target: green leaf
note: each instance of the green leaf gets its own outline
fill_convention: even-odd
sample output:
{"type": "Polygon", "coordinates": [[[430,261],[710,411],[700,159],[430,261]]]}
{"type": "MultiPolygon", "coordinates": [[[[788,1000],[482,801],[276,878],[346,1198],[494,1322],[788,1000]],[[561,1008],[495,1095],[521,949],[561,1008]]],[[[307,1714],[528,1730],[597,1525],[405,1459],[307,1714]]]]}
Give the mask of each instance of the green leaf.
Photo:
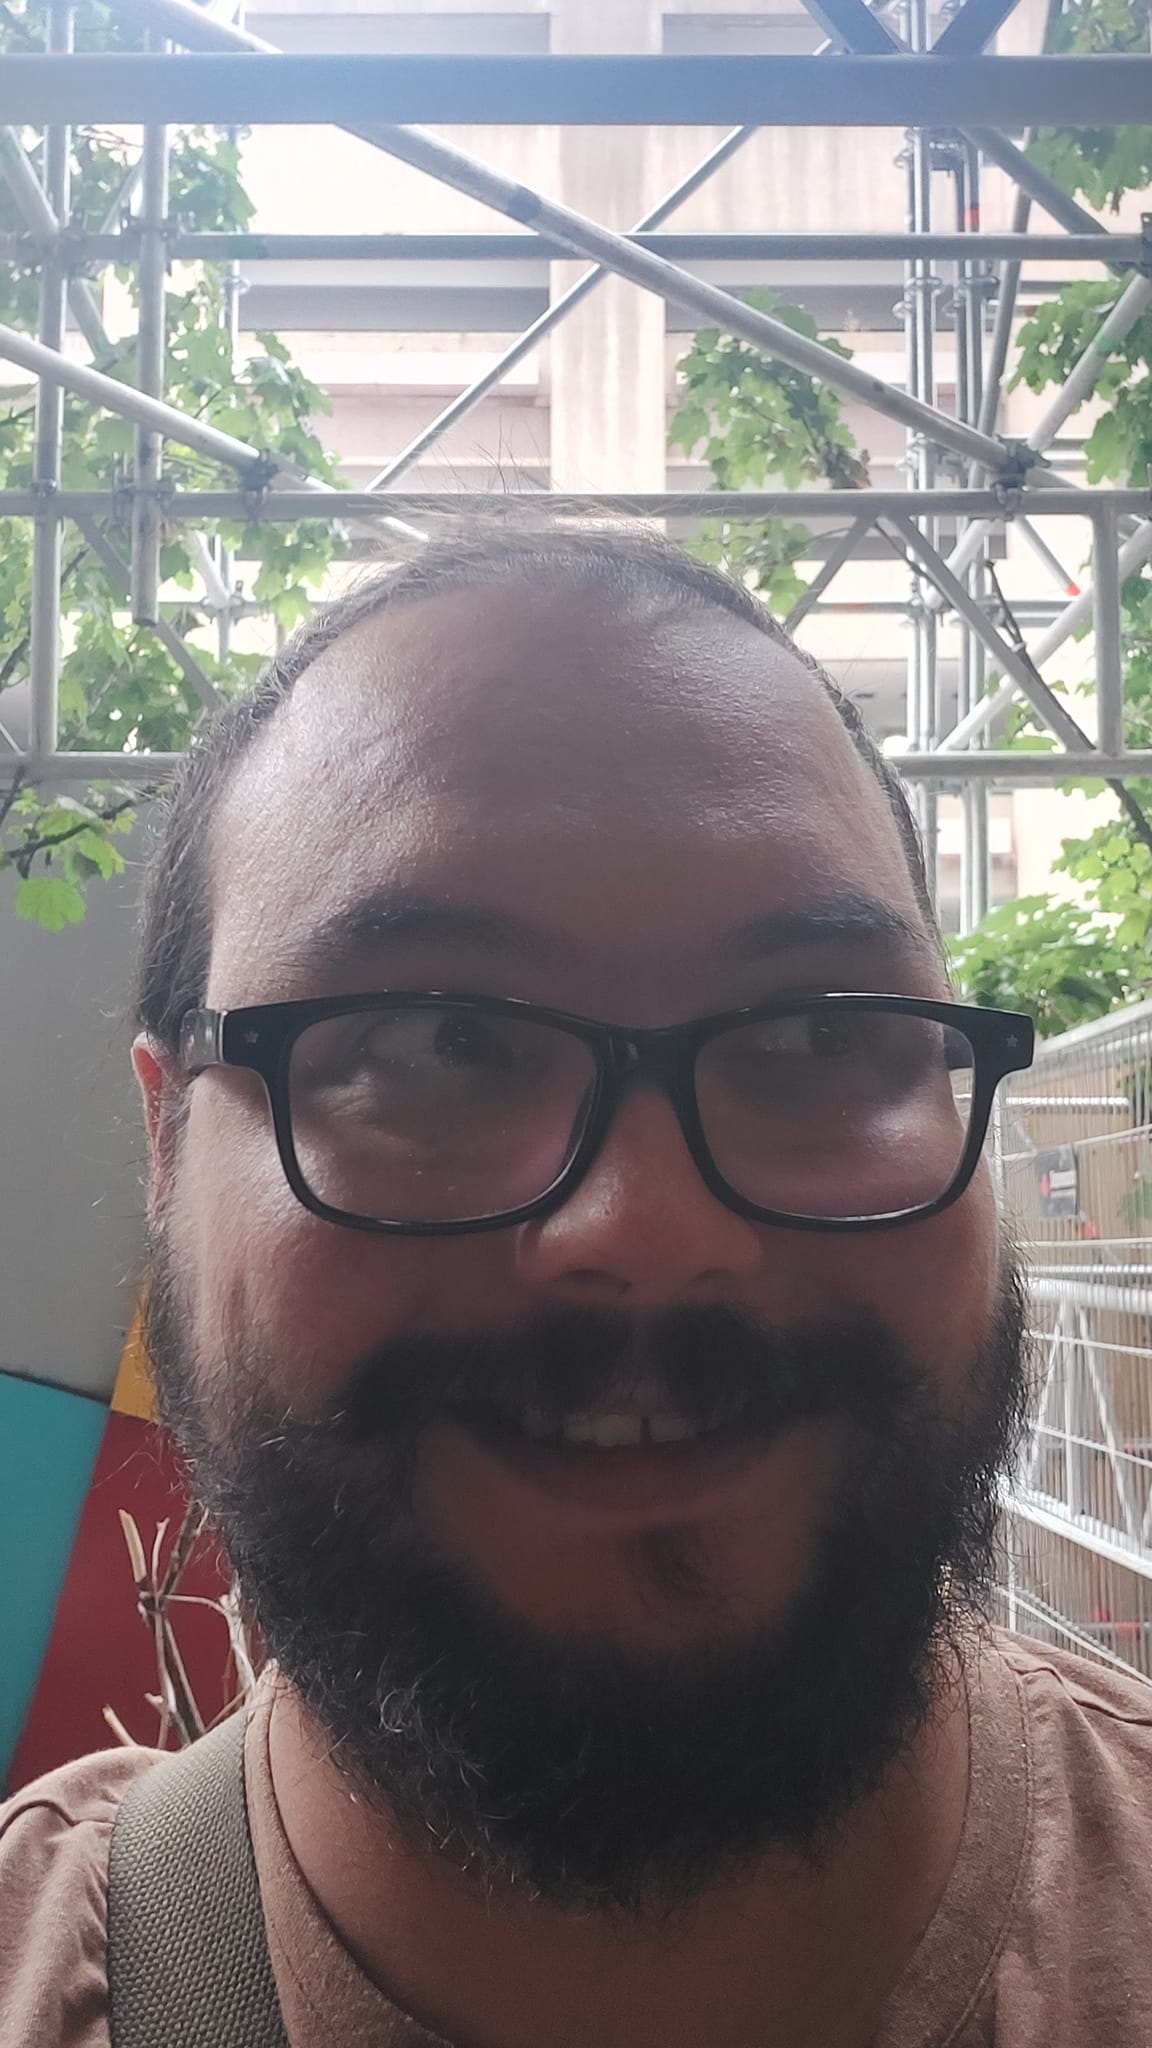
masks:
{"type": "Polygon", "coordinates": [[[99,831],[94,829],[68,842],[61,850],[71,863],[82,864],[104,879],[124,871],[125,865],[124,855],[99,831]]]}
{"type": "Polygon", "coordinates": [[[1118,1004],[1140,998],[1152,973],[1146,948],[1134,947],[1121,920],[1060,899],[1035,896],[1017,900],[989,913],[972,933],[949,941],[948,949],[957,986],[976,1003],[1022,1010],[1033,1017],[1042,1035],[1105,1013],[1118,1004]]]}
{"type": "Polygon", "coordinates": [[[702,404],[686,403],[673,416],[668,427],[668,438],[671,445],[680,448],[688,455],[708,433],[708,412],[702,404]]]}
{"type": "Polygon", "coordinates": [[[57,931],[83,920],[85,911],[83,894],[75,885],[61,877],[31,876],[19,881],[15,894],[16,915],[21,919],[39,924],[46,931],[57,931]]]}

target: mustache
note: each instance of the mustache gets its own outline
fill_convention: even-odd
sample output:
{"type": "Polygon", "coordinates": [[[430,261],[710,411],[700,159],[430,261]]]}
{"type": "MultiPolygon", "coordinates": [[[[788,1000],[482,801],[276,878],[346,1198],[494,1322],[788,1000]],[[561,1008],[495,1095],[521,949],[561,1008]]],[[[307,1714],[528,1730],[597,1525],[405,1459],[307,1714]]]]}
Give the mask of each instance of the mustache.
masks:
{"type": "Polygon", "coordinates": [[[863,1314],[792,1327],[766,1327],[733,1305],[682,1306],[641,1316],[578,1308],[549,1311],[504,1328],[401,1336],[378,1347],[352,1369],[327,1428],[346,1443],[409,1436],[444,1418],[478,1423],[530,1410],[551,1429],[613,1397],[656,1383],[669,1407],[705,1424],[731,1418],[750,1430],[774,1429],[796,1421],[835,1414],[890,1428],[923,1393],[923,1377],[895,1338],[876,1318],[863,1314]]]}

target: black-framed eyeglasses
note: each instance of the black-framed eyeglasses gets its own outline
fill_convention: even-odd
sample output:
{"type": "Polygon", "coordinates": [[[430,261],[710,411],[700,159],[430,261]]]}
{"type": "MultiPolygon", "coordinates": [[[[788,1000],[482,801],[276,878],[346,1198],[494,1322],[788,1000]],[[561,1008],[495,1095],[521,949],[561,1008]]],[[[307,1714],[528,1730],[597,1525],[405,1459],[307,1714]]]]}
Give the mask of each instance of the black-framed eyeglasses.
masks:
{"type": "Polygon", "coordinates": [[[256,1071],[267,1091],[280,1160],[291,1190],[308,1210],[339,1225],[375,1232],[434,1236],[494,1229],[544,1215],[568,1198],[595,1159],[627,1090],[655,1085],[671,1102],[696,1168],[713,1194],[743,1217],[805,1230],[840,1231],[891,1227],[935,1214],[960,1197],[976,1170],[998,1081],[1032,1063],[1034,1028],[1025,1015],[900,996],[845,993],[769,1002],[669,1027],[627,1030],[513,998],[408,991],[189,1012],[182,1021],[180,1061],[186,1076],[219,1064],[256,1071]]]}

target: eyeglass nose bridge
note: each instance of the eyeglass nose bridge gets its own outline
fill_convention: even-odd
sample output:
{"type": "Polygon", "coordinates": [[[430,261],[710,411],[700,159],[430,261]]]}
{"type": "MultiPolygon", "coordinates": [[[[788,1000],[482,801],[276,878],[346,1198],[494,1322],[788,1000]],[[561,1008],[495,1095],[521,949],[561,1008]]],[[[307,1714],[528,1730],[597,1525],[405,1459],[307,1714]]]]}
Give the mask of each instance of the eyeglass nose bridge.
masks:
{"type": "Polygon", "coordinates": [[[612,1030],[609,1041],[609,1059],[613,1094],[616,1098],[637,1086],[652,1086],[665,1095],[678,1107],[691,1083],[696,1047],[692,1034],[674,1026],[647,1030],[612,1030]]]}

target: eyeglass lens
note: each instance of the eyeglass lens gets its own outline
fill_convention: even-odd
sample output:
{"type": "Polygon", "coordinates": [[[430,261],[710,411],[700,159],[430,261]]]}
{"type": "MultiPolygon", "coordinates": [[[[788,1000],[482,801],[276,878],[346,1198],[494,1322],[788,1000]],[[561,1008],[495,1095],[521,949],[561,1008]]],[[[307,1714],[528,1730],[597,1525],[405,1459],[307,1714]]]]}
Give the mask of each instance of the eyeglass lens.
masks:
{"type": "Polygon", "coordinates": [[[585,1042],[552,1026],[508,1015],[434,1006],[413,1006],[341,1016],[312,1025],[296,1040],[288,1077],[294,1145],[300,1169],[313,1194],[334,1208],[384,1222],[447,1222],[511,1211],[536,1199],[557,1180],[579,1139],[595,1082],[596,1058],[585,1042]]]}
{"type": "Polygon", "coordinates": [[[963,1157],[971,1122],[975,1053],[966,1038],[935,1020],[901,1012],[826,1008],[788,1014],[725,1033],[705,1044],[697,1060],[696,1085],[701,1122],[714,1163],[729,1186],[758,1206],[790,1214],[836,1219],[885,1215],[933,1203],[950,1188],[963,1157]]]}
{"type": "MultiPolygon", "coordinates": [[[[553,1186],[581,1141],[594,1093],[597,1063],[591,1046],[564,1028],[506,1014],[439,1005],[383,1006],[311,1024],[295,1041],[288,1075],[293,1144],[302,1175],[314,1197],[335,1210],[383,1222],[429,1224],[497,1216],[533,1202],[553,1186]]],[[[738,1195],[779,1213],[835,1219],[888,1214],[934,1202],[951,1186],[964,1153],[970,1123],[975,1055],[966,1037],[933,1020],[898,1012],[815,1007],[731,1029],[703,1043],[696,1060],[696,1089],[701,1125],[716,1168],[738,1195]]]]}

